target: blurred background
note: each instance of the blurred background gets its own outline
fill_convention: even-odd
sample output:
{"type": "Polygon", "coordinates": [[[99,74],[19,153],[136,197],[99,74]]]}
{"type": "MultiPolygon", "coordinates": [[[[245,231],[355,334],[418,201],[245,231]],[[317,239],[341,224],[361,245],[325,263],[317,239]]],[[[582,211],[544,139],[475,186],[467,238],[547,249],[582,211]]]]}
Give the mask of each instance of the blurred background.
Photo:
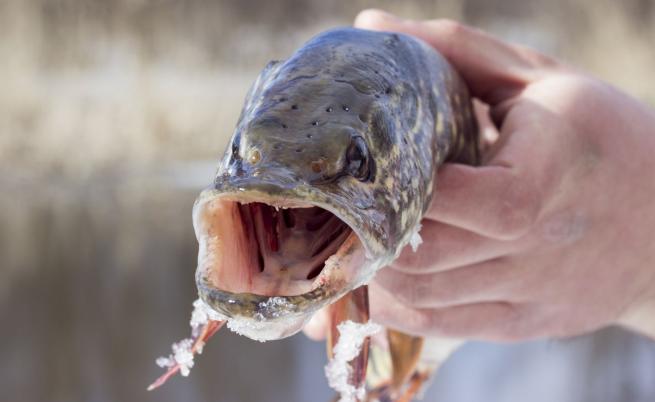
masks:
{"type": "MultiPolygon", "coordinates": [[[[214,166],[232,132],[247,89],[267,60],[284,58],[313,35],[330,27],[350,25],[358,10],[374,6],[415,18],[450,17],[486,29],[504,38],[546,51],[585,69],[649,103],[655,105],[655,3],[650,0],[537,1],[533,0],[302,1],[114,0],[0,0],[0,352],[0,401],[221,401],[327,401],[332,394],[323,375],[324,347],[300,337],[261,344],[222,331],[207,347],[188,378],[175,378],[158,392],[146,393],[145,388],[160,372],[153,359],[169,352],[171,342],[187,336],[191,302],[196,299],[193,277],[197,248],[191,224],[191,206],[199,190],[210,182],[214,166]]],[[[447,363],[425,398],[429,401],[655,401],[655,344],[615,328],[565,341],[532,342],[516,345],[468,344],[447,363]]]]}

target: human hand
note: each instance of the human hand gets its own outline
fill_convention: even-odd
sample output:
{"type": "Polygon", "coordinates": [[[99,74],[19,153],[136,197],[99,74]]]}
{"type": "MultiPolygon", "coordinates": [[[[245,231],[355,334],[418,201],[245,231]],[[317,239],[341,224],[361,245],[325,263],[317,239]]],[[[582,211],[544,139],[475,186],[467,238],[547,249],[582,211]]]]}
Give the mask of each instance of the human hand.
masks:
{"type": "MultiPolygon", "coordinates": [[[[655,113],[645,105],[602,82],[535,51],[503,42],[486,34],[451,21],[439,20],[419,22],[402,20],[381,11],[367,9],[356,18],[355,27],[406,33],[421,38],[441,52],[454,66],[469,85],[473,96],[488,105],[489,114],[479,119],[488,132],[498,127],[498,140],[483,153],[484,161],[480,168],[448,163],[439,171],[434,200],[422,224],[423,244],[415,254],[406,248],[397,261],[380,271],[370,286],[371,318],[377,322],[415,335],[459,337],[493,340],[521,340],[530,338],[571,336],[617,323],[655,336],[655,137],[655,113]]],[[[320,317],[306,332],[315,337],[321,333],[320,317]]]]}

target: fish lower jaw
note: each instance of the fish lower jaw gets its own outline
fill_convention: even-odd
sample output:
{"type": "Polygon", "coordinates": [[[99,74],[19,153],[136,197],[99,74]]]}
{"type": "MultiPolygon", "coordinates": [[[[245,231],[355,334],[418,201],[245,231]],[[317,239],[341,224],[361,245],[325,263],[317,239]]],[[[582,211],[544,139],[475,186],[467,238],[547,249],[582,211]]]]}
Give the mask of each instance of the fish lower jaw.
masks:
{"type": "Polygon", "coordinates": [[[293,335],[299,332],[311,317],[311,313],[303,316],[291,317],[282,320],[270,321],[265,320],[261,321],[253,317],[236,317],[227,319],[227,327],[235,333],[260,342],[282,339],[293,335]]]}

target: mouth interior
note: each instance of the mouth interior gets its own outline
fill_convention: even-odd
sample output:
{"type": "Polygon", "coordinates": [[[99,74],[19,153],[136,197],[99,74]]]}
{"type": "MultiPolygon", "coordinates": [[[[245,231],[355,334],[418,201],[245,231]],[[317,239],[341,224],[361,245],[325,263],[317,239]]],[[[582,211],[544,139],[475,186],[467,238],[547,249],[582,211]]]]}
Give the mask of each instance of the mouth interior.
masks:
{"type": "Polygon", "coordinates": [[[201,210],[200,224],[196,227],[200,245],[199,266],[213,285],[222,290],[237,293],[250,293],[267,296],[285,296],[299,294],[309,291],[325,266],[326,260],[337,252],[352,232],[351,228],[330,211],[311,205],[280,208],[261,202],[241,203],[237,201],[216,199],[208,202],[201,210]]]}

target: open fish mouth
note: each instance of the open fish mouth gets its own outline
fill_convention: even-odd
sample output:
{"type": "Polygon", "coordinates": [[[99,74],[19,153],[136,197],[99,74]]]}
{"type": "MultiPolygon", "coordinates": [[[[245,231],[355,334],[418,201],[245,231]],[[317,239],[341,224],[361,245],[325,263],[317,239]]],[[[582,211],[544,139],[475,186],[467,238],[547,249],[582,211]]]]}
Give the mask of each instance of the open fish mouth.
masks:
{"type": "Polygon", "coordinates": [[[358,236],[350,225],[338,215],[337,209],[325,204],[309,202],[284,195],[271,196],[257,189],[246,190],[242,188],[236,191],[219,191],[211,189],[203,192],[194,207],[194,226],[199,244],[199,252],[196,279],[200,298],[214,310],[226,318],[258,322],[261,330],[262,325],[280,323],[266,338],[287,336],[297,332],[312,313],[361,284],[360,269],[366,262],[365,250],[358,236]]]}
{"type": "Polygon", "coordinates": [[[199,265],[209,282],[226,291],[237,293],[251,293],[264,296],[289,296],[301,294],[311,290],[315,278],[319,275],[325,266],[325,261],[334,254],[353,231],[331,212],[317,206],[281,207],[273,206],[263,202],[245,203],[219,198],[210,201],[203,205],[199,237],[203,244],[199,265]]]}

